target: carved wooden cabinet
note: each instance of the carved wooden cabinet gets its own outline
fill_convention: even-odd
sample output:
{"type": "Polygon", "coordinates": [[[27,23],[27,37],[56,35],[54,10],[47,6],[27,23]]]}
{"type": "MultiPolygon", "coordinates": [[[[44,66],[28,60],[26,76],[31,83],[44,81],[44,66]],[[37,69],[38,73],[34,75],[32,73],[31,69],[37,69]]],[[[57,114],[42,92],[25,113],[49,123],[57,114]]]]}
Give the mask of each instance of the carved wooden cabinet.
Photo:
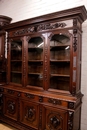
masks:
{"type": "Polygon", "coordinates": [[[18,129],[23,130],[80,130],[81,110],[82,96],[83,96],[80,90],[81,83],[81,60],[82,38],[82,23],[86,20],[87,16],[86,10],[84,6],[74,8],[42,16],[26,20],[10,24],[9,26],[4,26],[4,27],[8,34],[7,53],[7,80],[6,84],[0,87],[0,93],[4,96],[2,97],[3,105],[3,109],[2,114],[0,118],[2,121],[12,125],[18,129]]]}

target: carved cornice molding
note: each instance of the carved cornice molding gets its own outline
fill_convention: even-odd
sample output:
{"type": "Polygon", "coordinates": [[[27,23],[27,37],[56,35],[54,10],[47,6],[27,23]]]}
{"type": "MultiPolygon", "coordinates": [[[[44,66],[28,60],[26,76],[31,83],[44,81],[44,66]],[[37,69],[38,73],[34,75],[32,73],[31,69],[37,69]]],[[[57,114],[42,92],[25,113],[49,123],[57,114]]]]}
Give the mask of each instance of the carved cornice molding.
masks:
{"type": "Polygon", "coordinates": [[[1,28],[6,25],[10,24],[10,23],[12,19],[11,18],[6,16],[0,15],[0,28],[1,28]]]}

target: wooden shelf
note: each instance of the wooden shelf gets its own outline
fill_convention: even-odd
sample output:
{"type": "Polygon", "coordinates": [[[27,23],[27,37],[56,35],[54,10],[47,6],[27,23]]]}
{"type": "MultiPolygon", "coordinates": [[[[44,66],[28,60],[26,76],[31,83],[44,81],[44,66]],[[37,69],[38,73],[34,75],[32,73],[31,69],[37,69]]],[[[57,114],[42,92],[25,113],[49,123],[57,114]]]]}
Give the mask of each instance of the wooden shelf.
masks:
{"type": "Polygon", "coordinates": [[[17,73],[22,74],[22,72],[18,71],[11,71],[11,73],[17,73]]]}
{"type": "Polygon", "coordinates": [[[11,62],[22,62],[22,60],[11,60],[11,62]]]}
{"type": "Polygon", "coordinates": [[[44,75],[41,73],[27,73],[30,75],[44,75]]]}
{"type": "Polygon", "coordinates": [[[28,62],[43,62],[43,60],[28,60],[28,62]]]}
{"type": "Polygon", "coordinates": [[[58,77],[70,77],[70,75],[58,74],[51,74],[51,77],[55,77],[53,76],[58,77]]]}
{"type": "Polygon", "coordinates": [[[70,60],[59,60],[51,59],[50,62],[70,62],[70,60]]]}
{"type": "Polygon", "coordinates": [[[37,49],[43,50],[43,48],[37,47],[29,47],[28,50],[39,50],[37,49]]]}

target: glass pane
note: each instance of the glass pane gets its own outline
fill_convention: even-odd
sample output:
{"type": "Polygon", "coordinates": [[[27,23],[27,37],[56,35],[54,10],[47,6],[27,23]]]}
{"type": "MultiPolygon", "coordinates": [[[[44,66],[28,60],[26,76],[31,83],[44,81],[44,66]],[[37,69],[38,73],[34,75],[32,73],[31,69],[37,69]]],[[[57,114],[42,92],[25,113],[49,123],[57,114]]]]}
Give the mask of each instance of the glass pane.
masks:
{"type": "Polygon", "coordinates": [[[44,43],[41,37],[33,37],[35,38],[31,38],[28,43],[28,85],[32,86],[43,87],[43,47],[44,43]]]}
{"type": "Polygon", "coordinates": [[[50,42],[50,88],[60,90],[67,90],[67,91],[69,90],[70,80],[70,38],[67,36],[63,34],[57,34],[53,36],[50,42]]]}
{"type": "Polygon", "coordinates": [[[11,82],[18,83],[18,84],[22,84],[22,42],[19,40],[13,40],[15,41],[11,42],[11,64],[10,62],[11,66],[11,82]]]}

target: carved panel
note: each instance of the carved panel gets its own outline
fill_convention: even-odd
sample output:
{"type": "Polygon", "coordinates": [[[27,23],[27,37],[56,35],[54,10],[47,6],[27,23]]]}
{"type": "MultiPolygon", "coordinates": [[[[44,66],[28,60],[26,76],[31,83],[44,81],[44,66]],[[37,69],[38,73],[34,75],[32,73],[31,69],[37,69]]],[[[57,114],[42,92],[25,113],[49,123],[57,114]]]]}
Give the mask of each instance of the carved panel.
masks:
{"type": "Polygon", "coordinates": [[[7,105],[7,109],[8,113],[13,114],[14,114],[16,110],[15,109],[15,102],[10,100],[8,100],[7,105]]]}
{"type": "Polygon", "coordinates": [[[61,127],[61,122],[62,124],[63,120],[60,114],[58,113],[50,113],[47,118],[48,118],[48,126],[50,130],[63,130],[61,127]]]}
{"type": "Polygon", "coordinates": [[[28,122],[29,121],[33,122],[35,120],[36,116],[36,112],[34,108],[32,107],[27,106],[25,109],[25,113],[26,111],[25,116],[25,118],[28,122]]]}

